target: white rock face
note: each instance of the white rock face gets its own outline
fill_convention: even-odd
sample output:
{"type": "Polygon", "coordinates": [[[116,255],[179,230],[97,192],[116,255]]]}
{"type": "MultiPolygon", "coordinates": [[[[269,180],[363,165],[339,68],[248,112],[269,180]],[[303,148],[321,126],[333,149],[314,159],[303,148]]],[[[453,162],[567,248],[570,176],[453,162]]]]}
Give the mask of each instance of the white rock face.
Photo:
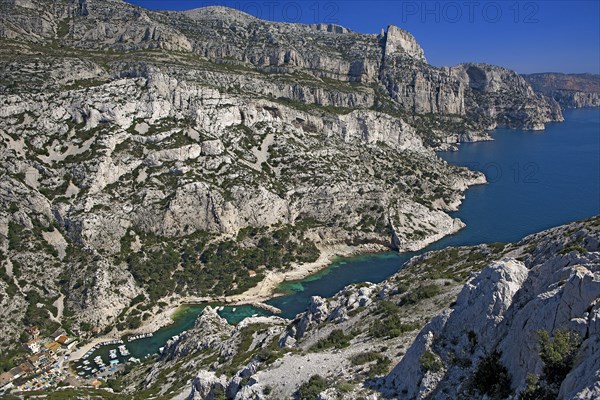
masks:
{"type": "Polygon", "coordinates": [[[192,383],[192,390],[188,398],[191,400],[216,400],[218,395],[225,393],[226,383],[225,377],[217,377],[214,372],[204,371],[200,371],[194,379],[192,383]]]}
{"type": "Polygon", "coordinates": [[[87,277],[86,285],[89,289],[84,291],[81,296],[83,301],[79,306],[85,311],[82,316],[84,321],[91,323],[95,327],[100,328],[107,325],[111,321],[126,307],[130,305],[132,299],[143,292],[136,284],[129,271],[110,268],[104,261],[100,261],[95,267],[95,271],[92,276],[87,277]]]}
{"type": "Polygon", "coordinates": [[[420,60],[426,62],[423,50],[411,34],[393,25],[389,25],[386,34],[385,55],[391,55],[397,52],[404,52],[410,56],[420,60]]]}
{"type": "Polygon", "coordinates": [[[525,388],[528,373],[542,374],[543,363],[539,355],[538,332],[543,329],[552,335],[558,330],[567,330],[577,333],[583,340],[575,364],[560,387],[560,398],[579,399],[594,399],[600,396],[598,351],[600,339],[598,320],[600,289],[600,255],[597,243],[585,239],[590,251],[583,253],[556,254],[556,242],[548,242],[545,258],[526,267],[524,263],[511,259],[493,263],[465,285],[452,309],[438,316],[423,329],[402,360],[386,378],[384,386],[389,393],[401,394],[407,398],[444,398],[464,395],[468,387],[468,377],[472,376],[479,362],[487,355],[495,351],[501,354],[500,361],[510,373],[513,391],[520,394],[525,388]],[[424,371],[421,358],[428,351],[441,361],[441,371],[424,371]],[[468,364],[452,362],[455,357],[469,360],[468,364]]]}

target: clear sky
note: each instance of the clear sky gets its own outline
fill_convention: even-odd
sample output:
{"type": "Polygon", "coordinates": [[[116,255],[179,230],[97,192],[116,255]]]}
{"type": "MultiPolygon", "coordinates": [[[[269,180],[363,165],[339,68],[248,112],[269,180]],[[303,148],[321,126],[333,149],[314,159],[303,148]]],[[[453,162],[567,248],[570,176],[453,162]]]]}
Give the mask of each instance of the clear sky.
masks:
{"type": "Polygon", "coordinates": [[[288,22],[317,23],[337,23],[358,32],[367,33],[377,33],[389,24],[394,24],[412,33],[424,49],[428,62],[436,66],[453,65],[467,61],[482,62],[504,66],[515,70],[520,73],[545,72],[600,73],[600,0],[569,1],[461,0],[454,1],[358,0],[333,1],[325,0],[305,0],[299,1],[271,0],[126,0],[144,8],[167,10],[185,10],[211,5],[223,5],[239,9],[264,19],[288,22]]]}

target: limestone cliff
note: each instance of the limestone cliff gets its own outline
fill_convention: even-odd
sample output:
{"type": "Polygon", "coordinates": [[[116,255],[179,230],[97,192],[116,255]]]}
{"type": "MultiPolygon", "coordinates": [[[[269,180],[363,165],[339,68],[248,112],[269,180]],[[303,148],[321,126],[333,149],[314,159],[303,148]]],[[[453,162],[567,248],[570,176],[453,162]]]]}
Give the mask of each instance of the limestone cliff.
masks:
{"type": "Polygon", "coordinates": [[[549,73],[541,73],[537,74],[522,75],[532,86],[535,91],[555,99],[562,107],[569,108],[594,107],[600,107],[600,75],[596,74],[571,74],[549,73]]]}
{"type": "Polygon", "coordinates": [[[598,329],[600,285],[600,260],[598,242],[598,217],[586,225],[575,224],[530,236],[521,243],[529,245],[530,253],[524,255],[518,251],[506,253],[522,259],[505,258],[491,264],[464,286],[453,306],[426,325],[401,361],[385,379],[385,386],[390,392],[402,397],[439,399],[486,395],[504,397],[511,393],[554,393],[558,398],[573,399],[591,399],[600,395],[597,378],[600,371],[598,361],[598,344],[600,333],[598,329]],[[543,354],[544,334],[563,340],[566,331],[571,339],[575,354],[561,354],[561,357],[574,357],[559,378],[543,354]],[[481,382],[488,373],[495,374],[490,382],[481,382]],[[532,386],[530,376],[537,376],[538,387],[532,386]]]}

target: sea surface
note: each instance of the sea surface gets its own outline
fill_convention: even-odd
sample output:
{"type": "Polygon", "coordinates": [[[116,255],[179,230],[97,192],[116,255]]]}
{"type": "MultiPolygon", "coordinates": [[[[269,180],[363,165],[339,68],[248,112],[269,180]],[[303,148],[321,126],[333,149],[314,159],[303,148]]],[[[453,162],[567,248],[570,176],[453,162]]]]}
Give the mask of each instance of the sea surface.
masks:
{"type": "MultiPolygon", "coordinates": [[[[278,289],[285,294],[266,302],[281,309],[281,317],[290,318],[305,310],[312,296],[332,296],[349,284],[361,282],[379,283],[398,271],[406,261],[416,254],[452,246],[472,245],[483,243],[516,241],[529,234],[555,226],[600,214],[600,109],[565,110],[565,122],[548,124],[545,131],[537,132],[506,129],[498,129],[491,133],[495,141],[460,144],[459,151],[438,153],[442,158],[455,165],[465,166],[484,173],[489,184],[470,187],[459,211],[452,214],[465,222],[467,227],[455,234],[447,237],[418,252],[400,254],[391,252],[336,259],[331,265],[317,274],[299,281],[285,282],[278,289]]],[[[133,356],[140,358],[157,351],[170,337],[190,328],[205,305],[182,307],[171,325],[156,332],[153,337],[139,340],[126,344],[133,356]]],[[[248,306],[238,306],[235,311],[227,306],[219,313],[233,324],[252,314],[265,315],[264,311],[248,306]]],[[[96,352],[107,358],[108,350],[117,346],[104,346],[96,352]]]]}

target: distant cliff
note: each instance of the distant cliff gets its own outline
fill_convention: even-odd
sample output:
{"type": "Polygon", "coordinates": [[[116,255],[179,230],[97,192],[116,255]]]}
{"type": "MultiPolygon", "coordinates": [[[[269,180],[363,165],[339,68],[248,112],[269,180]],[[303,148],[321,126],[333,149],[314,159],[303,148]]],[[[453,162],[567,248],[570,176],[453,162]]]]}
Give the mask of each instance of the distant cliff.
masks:
{"type": "Polygon", "coordinates": [[[600,74],[573,74],[551,73],[536,73],[537,74],[522,75],[531,85],[535,91],[542,94],[554,98],[563,108],[600,107],[600,74]]]}

